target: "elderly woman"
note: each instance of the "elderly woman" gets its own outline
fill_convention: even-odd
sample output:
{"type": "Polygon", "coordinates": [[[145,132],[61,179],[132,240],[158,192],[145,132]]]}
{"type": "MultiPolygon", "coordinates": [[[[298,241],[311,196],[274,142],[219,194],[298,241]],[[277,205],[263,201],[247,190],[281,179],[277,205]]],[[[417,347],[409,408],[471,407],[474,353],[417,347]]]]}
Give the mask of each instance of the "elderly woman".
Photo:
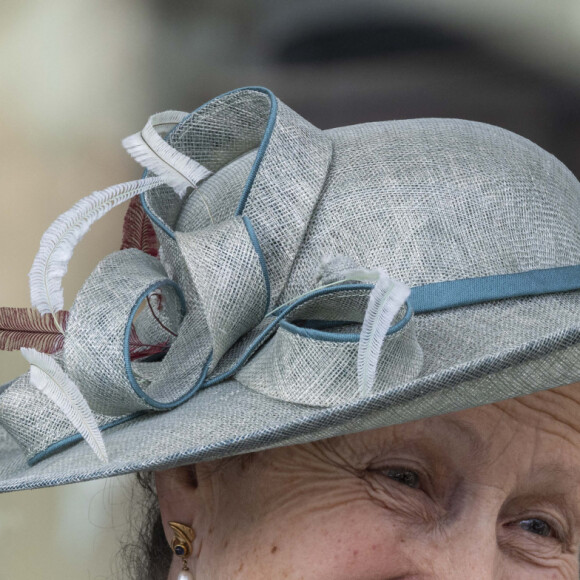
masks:
{"type": "Polygon", "coordinates": [[[146,569],[148,578],[336,580],[578,578],[580,519],[580,184],[561,163],[529,141],[496,127],[461,120],[431,119],[377,123],[319,131],[261,87],[248,87],[222,95],[188,115],[173,111],[153,116],[142,131],[124,140],[127,150],[147,170],[143,179],[91,194],[58,219],[45,234],[30,274],[33,311],[4,310],[4,325],[14,331],[5,348],[20,348],[31,365],[30,372],[0,388],[0,491],[13,491],[140,471],[153,472],[165,539],[153,534],[146,569]],[[69,314],[63,311],[61,281],[76,242],[106,210],[130,198],[122,250],[105,258],[85,282],[69,314]]]}

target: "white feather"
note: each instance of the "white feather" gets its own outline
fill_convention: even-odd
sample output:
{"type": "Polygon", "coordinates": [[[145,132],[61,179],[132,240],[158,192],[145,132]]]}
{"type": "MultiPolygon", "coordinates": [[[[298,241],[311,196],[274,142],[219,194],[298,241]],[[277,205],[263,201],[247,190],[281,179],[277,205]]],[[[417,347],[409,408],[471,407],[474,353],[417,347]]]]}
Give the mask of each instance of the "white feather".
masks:
{"type": "Polygon", "coordinates": [[[110,187],[104,190],[95,192],[79,201],[69,210],[57,218],[42,237],[39,250],[35,258],[29,274],[32,306],[37,308],[41,314],[52,313],[53,315],[64,308],[64,297],[61,283],[66,272],[75,247],[89,229],[91,225],[114,207],[133,197],[164,183],[161,178],[155,177],[130,182],[110,187]]]}
{"type": "Polygon", "coordinates": [[[21,348],[21,352],[31,365],[30,376],[30,382],[53,402],[58,406],[94,451],[101,461],[108,462],[108,458],[104,442],[95,417],[79,389],[53,358],[32,348],[21,348]]]}
{"type": "Polygon", "coordinates": [[[389,329],[395,317],[410,295],[410,289],[404,284],[390,278],[382,269],[372,269],[348,267],[355,262],[349,257],[341,255],[323,256],[319,270],[320,277],[330,285],[354,280],[359,282],[376,284],[370,294],[361,330],[357,361],[357,371],[359,386],[359,391],[362,396],[367,396],[371,393],[375,380],[378,363],[383,343],[389,329]]]}
{"type": "MultiPolygon", "coordinates": [[[[370,295],[361,330],[357,361],[357,372],[360,392],[361,396],[368,396],[371,392],[375,381],[376,371],[383,342],[395,317],[409,296],[410,290],[406,285],[396,280],[391,279],[383,270],[374,271],[374,275],[378,274],[378,279],[370,295]]],[[[354,271],[345,275],[347,279],[358,279],[362,281],[367,281],[373,271],[354,271]],[[353,275],[364,274],[357,278],[353,278],[353,275]]]]}
{"type": "Polygon", "coordinates": [[[141,165],[163,179],[165,183],[172,187],[180,197],[184,196],[189,187],[195,187],[199,182],[212,174],[212,172],[197,162],[173,148],[161,137],[167,133],[167,129],[182,121],[187,114],[182,112],[174,111],[168,111],[151,116],[142,131],[123,139],[122,144],[129,154],[141,165]]]}

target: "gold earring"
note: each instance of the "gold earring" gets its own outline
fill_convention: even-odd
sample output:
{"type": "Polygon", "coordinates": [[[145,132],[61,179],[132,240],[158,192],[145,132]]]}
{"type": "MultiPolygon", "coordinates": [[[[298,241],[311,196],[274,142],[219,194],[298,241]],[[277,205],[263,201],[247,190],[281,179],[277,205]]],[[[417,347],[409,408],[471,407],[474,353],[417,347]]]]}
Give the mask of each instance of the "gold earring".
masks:
{"type": "Polygon", "coordinates": [[[172,549],[175,555],[182,558],[183,566],[182,570],[178,576],[177,580],[194,580],[193,576],[189,570],[187,563],[187,558],[192,554],[192,544],[196,536],[195,532],[190,526],[175,522],[168,522],[174,533],[174,537],[172,541],[172,549]]]}

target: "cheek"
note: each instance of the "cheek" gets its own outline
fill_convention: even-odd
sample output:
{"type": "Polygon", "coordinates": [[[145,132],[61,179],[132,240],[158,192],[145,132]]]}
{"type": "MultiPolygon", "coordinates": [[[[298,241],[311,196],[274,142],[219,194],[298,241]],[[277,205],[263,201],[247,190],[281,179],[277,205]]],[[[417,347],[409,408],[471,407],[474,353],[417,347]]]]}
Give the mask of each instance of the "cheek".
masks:
{"type": "Polygon", "coordinates": [[[231,526],[224,522],[219,534],[222,549],[217,551],[222,572],[218,575],[215,569],[213,578],[250,579],[255,580],[277,578],[292,580],[350,580],[357,578],[381,580],[405,575],[427,566],[424,547],[419,551],[408,526],[402,522],[392,521],[385,509],[380,507],[359,482],[347,482],[322,492],[299,493],[300,501],[279,502],[271,512],[262,514],[259,518],[246,518],[243,525],[237,516],[231,526]]]}
{"type": "Polygon", "coordinates": [[[415,551],[412,540],[402,526],[386,520],[383,515],[372,502],[365,500],[332,512],[319,514],[305,521],[303,526],[288,531],[287,539],[292,539],[286,543],[281,537],[279,553],[280,559],[286,563],[287,568],[294,568],[296,578],[328,580],[344,580],[356,578],[381,579],[402,576],[417,564],[415,551]]]}

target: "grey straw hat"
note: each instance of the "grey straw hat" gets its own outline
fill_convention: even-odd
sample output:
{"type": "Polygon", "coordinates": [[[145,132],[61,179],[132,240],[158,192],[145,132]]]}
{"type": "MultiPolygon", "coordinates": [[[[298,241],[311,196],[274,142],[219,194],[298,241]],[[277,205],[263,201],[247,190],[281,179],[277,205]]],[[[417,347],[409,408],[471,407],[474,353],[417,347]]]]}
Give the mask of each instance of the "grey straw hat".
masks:
{"type": "MultiPolygon", "coordinates": [[[[580,381],[580,182],[556,158],[524,138],[492,125],[455,119],[419,119],[370,123],[322,131],[311,125],[264,88],[250,86],[221,95],[190,114],[169,112],[153,116],[143,131],[126,140],[125,147],[147,170],[142,179],[93,194],[62,216],[45,235],[31,274],[32,303],[64,332],[62,347],[47,354],[24,348],[32,370],[0,388],[0,491],[36,488],[202,461],[416,420],[580,381]],[[149,251],[143,240],[105,258],[86,281],[67,317],[60,313],[59,285],[75,242],[108,207],[134,196],[153,225],[160,253],[149,251]],[[361,351],[373,347],[364,342],[373,294],[386,279],[391,302],[368,381],[361,377],[361,351]],[[78,416],[94,431],[103,439],[89,446],[79,433],[78,416]],[[65,402],[55,399],[54,388],[66,393],[65,402]],[[395,287],[402,289],[397,302],[389,292],[395,287]],[[107,456],[92,451],[103,444],[107,456]]],[[[380,318],[386,298],[372,316],[380,318]]]]}

